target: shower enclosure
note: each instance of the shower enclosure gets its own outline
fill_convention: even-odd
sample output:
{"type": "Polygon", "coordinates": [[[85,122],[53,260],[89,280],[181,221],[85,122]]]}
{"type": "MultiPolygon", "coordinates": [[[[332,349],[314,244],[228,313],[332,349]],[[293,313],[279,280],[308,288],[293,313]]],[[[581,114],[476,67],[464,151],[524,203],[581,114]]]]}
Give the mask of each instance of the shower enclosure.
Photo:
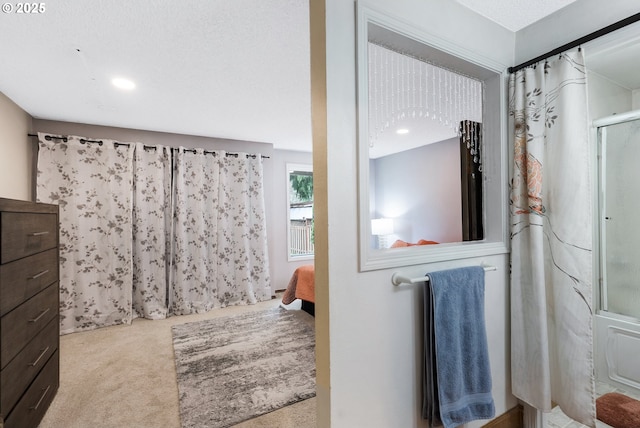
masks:
{"type": "Polygon", "coordinates": [[[633,389],[640,392],[640,366],[638,358],[640,354],[640,110],[596,120],[593,125],[597,135],[596,163],[597,167],[597,208],[593,214],[596,222],[598,241],[596,246],[594,267],[596,291],[595,338],[596,379],[628,390],[633,389]]]}

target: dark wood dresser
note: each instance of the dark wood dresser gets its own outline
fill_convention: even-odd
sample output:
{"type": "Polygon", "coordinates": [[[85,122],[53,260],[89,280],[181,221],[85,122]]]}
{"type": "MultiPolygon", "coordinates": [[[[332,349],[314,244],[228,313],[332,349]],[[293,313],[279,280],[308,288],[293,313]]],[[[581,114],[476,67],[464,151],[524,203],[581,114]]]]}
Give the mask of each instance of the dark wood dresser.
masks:
{"type": "Polygon", "coordinates": [[[59,280],[58,228],[59,220],[58,206],[54,205],[26,202],[0,198],[0,425],[6,428],[24,428],[37,427],[57,391],[59,383],[59,280]]]}

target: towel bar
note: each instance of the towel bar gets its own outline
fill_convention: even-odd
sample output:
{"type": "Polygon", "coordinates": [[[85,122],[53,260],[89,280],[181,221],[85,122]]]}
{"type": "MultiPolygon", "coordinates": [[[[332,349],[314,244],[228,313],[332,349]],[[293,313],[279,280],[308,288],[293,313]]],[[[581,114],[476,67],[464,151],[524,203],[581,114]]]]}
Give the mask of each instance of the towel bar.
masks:
{"type": "MultiPolygon", "coordinates": [[[[394,272],[391,279],[393,285],[398,286],[402,284],[412,284],[429,281],[429,275],[427,275],[415,278],[409,278],[405,276],[398,272],[394,272]]],[[[490,271],[496,271],[498,267],[486,265],[482,265],[485,271],[485,272],[490,271]]]]}

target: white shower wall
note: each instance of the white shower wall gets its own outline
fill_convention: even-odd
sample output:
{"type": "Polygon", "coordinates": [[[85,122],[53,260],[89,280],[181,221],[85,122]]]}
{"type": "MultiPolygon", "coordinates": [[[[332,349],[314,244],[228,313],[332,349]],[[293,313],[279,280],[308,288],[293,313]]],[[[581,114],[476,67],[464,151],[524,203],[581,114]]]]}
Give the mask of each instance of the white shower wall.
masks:
{"type": "MultiPolygon", "coordinates": [[[[636,97],[633,96],[632,91],[617,84],[593,72],[587,71],[587,84],[589,108],[589,119],[593,120],[629,111],[633,109],[633,101],[636,97]]],[[[640,94],[637,95],[638,101],[640,103],[640,94]]],[[[588,57],[587,55],[586,63],[588,68],[588,57]]]]}
{"type": "MultiPolygon", "coordinates": [[[[596,373],[598,380],[640,392],[640,367],[636,362],[640,349],[640,268],[640,248],[637,244],[640,239],[640,233],[636,226],[636,214],[640,209],[640,201],[636,196],[640,176],[636,167],[640,151],[640,118],[632,121],[604,126],[599,131],[598,157],[600,161],[598,203],[594,213],[599,225],[600,232],[596,263],[599,272],[600,296],[594,321],[595,335],[596,373]]],[[[611,120],[617,120],[629,114],[610,116],[611,120]]]]}
{"type": "MultiPolygon", "coordinates": [[[[636,249],[637,245],[627,245],[628,248],[611,248],[609,256],[611,262],[608,271],[608,282],[612,289],[606,302],[611,312],[601,310],[599,288],[594,289],[594,308],[596,309],[594,317],[594,347],[596,376],[598,380],[626,389],[634,388],[640,392],[640,367],[636,362],[635,356],[640,355],[640,324],[624,319],[612,312],[628,312],[634,309],[629,303],[629,286],[637,281],[638,274],[632,266],[640,259],[640,252],[636,249]]],[[[640,108],[640,91],[625,88],[593,72],[588,72],[588,94],[590,119],[593,120],[623,113],[640,108]]],[[[622,151],[617,154],[611,153],[607,162],[610,171],[609,180],[634,180],[629,175],[634,173],[635,167],[626,173],[618,174],[626,159],[632,160],[636,154],[640,156],[640,140],[632,150],[638,153],[626,153],[622,151]]],[[[610,209],[609,215],[618,221],[623,214],[614,212],[620,204],[628,203],[627,212],[637,213],[637,198],[628,198],[629,187],[619,183],[620,191],[611,191],[607,196],[610,209]]],[[[633,232],[636,228],[621,224],[607,228],[609,236],[607,240],[612,244],[628,237],[628,232],[633,232]]],[[[596,251],[594,271],[599,272],[599,255],[596,251]]],[[[601,219],[598,207],[594,207],[594,219],[601,219]]],[[[594,285],[599,284],[599,274],[594,280],[594,285]]],[[[595,148],[597,143],[595,139],[591,143],[595,148]]],[[[635,215],[625,215],[632,220],[635,215]]],[[[609,136],[614,137],[615,132],[611,132],[609,136]]],[[[587,68],[589,62],[587,49],[587,68]]]]}
{"type": "Polygon", "coordinates": [[[607,126],[603,132],[602,141],[602,161],[603,165],[601,183],[602,187],[600,221],[602,225],[601,246],[602,263],[604,267],[601,273],[603,281],[603,309],[609,312],[640,319],[640,245],[640,231],[637,227],[637,214],[640,210],[640,199],[637,195],[640,172],[636,166],[640,157],[640,119],[615,125],[607,126]]]}
{"type": "Polygon", "coordinates": [[[640,109],[640,89],[637,89],[632,91],[632,108],[633,110],[640,109]]]}
{"type": "Polygon", "coordinates": [[[640,324],[616,318],[605,312],[599,312],[595,317],[595,326],[596,376],[597,380],[640,393],[640,366],[637,362],[637,357],[640,352],[640,324]]]}

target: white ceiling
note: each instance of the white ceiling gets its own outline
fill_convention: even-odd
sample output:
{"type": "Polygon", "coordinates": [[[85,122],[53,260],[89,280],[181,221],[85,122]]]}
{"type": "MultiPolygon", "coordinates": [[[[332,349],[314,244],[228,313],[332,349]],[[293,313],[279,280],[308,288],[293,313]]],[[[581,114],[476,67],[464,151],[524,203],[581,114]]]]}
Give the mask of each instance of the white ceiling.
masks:
{"type": "Polygon", "coordinates": [[[277,148],[305,150],[311,149],[308,14],[308,0],[108,0],[99,1],[57,0],[46,3],[45,13],[37,15],[0,14],[0,90],[34,117],[65,121],[273,143],[277,148]],[[129,93],[117,90],[109,83],[114,76],[125,76],[135,81],[138,87],[129,93]]]}
{"type": "MultiPolygon", "coordinates": [[[[59,0],[45,3],[45,13],[37,14],[0,13],[0,91],[36,118],[271,143],[278,149],[311,151],[308,13],[308,0],[104,0],[98,1],[59,0]],[[136,82],[137,88],[129,93],[112,88],[110,79],[117,76],[128,77],[136,82]]],[[[518,29],[567,4],[573,0],[456,0],[464,5],[512,30],[518,29]]]]}
{"type": "Polygon", "coordinates": [[[457,2],[470,9],[510,30],[515,32],[543,18],[576,1],[577,0],[469,0],[456,0],[457,2]]]}

